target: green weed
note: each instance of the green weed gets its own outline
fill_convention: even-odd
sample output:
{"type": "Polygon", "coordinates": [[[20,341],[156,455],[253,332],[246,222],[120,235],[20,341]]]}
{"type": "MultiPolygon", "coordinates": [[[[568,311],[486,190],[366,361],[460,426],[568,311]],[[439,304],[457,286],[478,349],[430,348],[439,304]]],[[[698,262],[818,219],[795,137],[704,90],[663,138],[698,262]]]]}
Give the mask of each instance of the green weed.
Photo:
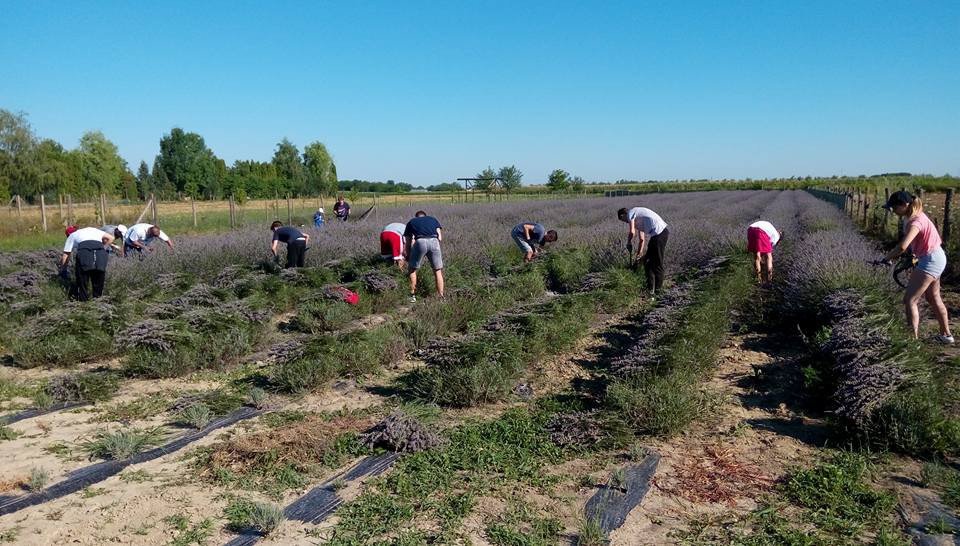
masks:
{"type": "Polygon", "coordinates": [[[159,427],[151,429],[139,429],[133,428],[114,431],[99,431],[93,439],[82,443],[83,449],[89,453],[91,457],[96,457],[106,459],[125,460],[151,447],[158,445],[164,439],[164,434],[159,427]]]}
{"type": "Polygon", "coordinates": [[[284,520],[283,510],[276,505],[244,499],[233,499],[224,510],[224,517],[228,520],[230,529],[236,532],[243,532],[250,528],[264,535],[270,535],[284,520]]]}

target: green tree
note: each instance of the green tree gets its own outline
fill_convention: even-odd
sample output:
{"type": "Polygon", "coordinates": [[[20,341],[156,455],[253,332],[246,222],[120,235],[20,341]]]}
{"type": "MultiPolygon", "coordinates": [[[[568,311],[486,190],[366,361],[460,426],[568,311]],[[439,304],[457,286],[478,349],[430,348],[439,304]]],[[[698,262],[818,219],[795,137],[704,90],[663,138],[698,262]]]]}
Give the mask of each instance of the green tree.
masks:
{"type": "Polygon", "coordinates": [[[32,195],[44,194],[51,197],[59,193],[76,193],[75,189],[81,185],[80,172],[72,158],[70,152],[66,151],[59,143],[50,139],[43,139],[35,149],[35,162],[37,170],[37,175],[35,181],[37,185],[32,195]]]}
{"type": "Polygon", "coordinates": [[[182,192],[194,198],[210,193],[216,182],[215,157],[213,153],[206,145],[203,138],[198,134],[190,132],[185,132],[180,128],[174,127],[169,134],[162,137],[160,143],[159,165],[176,191],[182,192]]]}
{"type": "Polygon", "coordinates": [[[570,174],[561,169],[555,169],[549,176],[546,186],[552,191],[566,191],[570,185],[570,174]]]}
{"type": "Polygon", "coordinates": [[[306,146],[303,153],[303,160],[306,177],[306,185],[308,192],[332,195],[337,191],[338,183],[335,164],[325,145],[318,141],[314,141],[306,146]]]}
{"type": "Polygon", "coordinates": [[[160,155],[158,155],[154,162],[151,176],[154,183],[153,191],[157,199],[169,199],[175,196],[177,190],[173,183],[169,178],[165,169],[163,168],[160,155]]]}
{"type": "Polygon", "coordinates": [[[285,191],[279,193],[301,194],[306,192],[306,175],[298,148],[291,142],[285,138],[277,145],[272,161],[279,177],[283,183],[285,191]]]}
{"type": "Polygon", "coordinates": [[[151,174],[148,166],[145,161],[141,161],[137,174],[136,185],[138,196],[142,199],[146,199],[149,194],[150,193],[155,191],[155,187],[154,180],[151,174]]]}
{"type": "Polygon", "coordinates": [[[502,180],[501,181],[502,186],[508,193],[520,188],[523,175],[523,173],[513,165],[509,166],[505,166],[500,168],[498,175],[502,180]]]}
{"type": "Polygon", "coordinates": [[[582,192],[585,188],[585,182],[583,178],[579,176],[576,176],[571,179],[570,183],[570,187],[571,191],[576,192],[582,192]]]}
{"type": "Polygon", "coordinates": [[[475,178],[482,179],[474,181],[474,189],[478,191],[490,192],[496,188],[496,181],[491,179],[497,178],[497,172],[492,169],[489,165],[488,167],[476,175],[475,178]],[[486,179],[488,180],[481,180],[486,179]]]}
{"type": "Polygon", "coordinates": [[[113,143],[100,131],[91,131],[83,134],[80,140],[81,169],[84,188],[93,194],[103,193],[110,195],[117,195],[121,189],[122,176],[127,169],[125,161],[119,156],[117,146],[113,143]]]}
{"type": "Polygon", "coordinates": [[[37,188],[35,161],[36,138],[24,112],[14,113],[4,109],[0,109],[0,195],[6,202],[12,195],[21,194],[25,197],[37,188]]]}

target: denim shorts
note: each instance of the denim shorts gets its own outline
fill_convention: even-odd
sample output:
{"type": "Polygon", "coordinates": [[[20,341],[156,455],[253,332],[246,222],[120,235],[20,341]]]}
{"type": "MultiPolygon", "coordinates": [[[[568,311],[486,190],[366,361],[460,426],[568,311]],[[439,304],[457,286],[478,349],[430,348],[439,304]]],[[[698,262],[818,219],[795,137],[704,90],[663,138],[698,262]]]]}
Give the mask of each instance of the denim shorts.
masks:
{"type": "Polygon", "coordinates": [[[511,233],[513,239],[523,253],[529,253],[534,250],[524,237],[524,233],[522,230],[518,232],[516,230],[511,233]]]}
{"type": "Polygon", "coordinates": [[[925,256],[919,259],[915,269],[927,274],[935,279],[939,279],[946,267],[947,263],[946,255],[942,248],[938,247],[925,256]]]}
{"type": "Polygon", "coordinates": [[[439,240],[436,238],[422,238],[416,240],[411,247],[408,266],[408,271],[413,272],[419,269],[425,257],[429,257],[431,265],[434,271],[443,269],[442,255],[439,240]]]}

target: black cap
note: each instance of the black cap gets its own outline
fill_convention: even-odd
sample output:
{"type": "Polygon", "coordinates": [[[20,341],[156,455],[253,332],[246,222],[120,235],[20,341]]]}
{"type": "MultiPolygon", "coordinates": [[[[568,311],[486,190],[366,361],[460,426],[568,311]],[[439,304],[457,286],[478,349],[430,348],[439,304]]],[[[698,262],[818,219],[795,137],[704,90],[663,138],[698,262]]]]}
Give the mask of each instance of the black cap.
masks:
{"type": "Polygon", "coordinates": [[[884,209],[891,210],[895,206],[913,203],[914,198],[911,194],[905,191],[898,191],[891,194],[887,202],[883,207],[884,209]]]}

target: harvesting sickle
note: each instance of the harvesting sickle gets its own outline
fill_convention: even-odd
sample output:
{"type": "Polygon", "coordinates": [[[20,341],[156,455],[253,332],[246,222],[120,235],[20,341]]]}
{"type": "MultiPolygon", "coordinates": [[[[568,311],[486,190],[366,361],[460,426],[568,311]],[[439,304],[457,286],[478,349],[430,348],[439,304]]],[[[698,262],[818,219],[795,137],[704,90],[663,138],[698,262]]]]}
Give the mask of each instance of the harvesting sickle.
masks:
{"type": "Polygon", "coordinates": [[[947,264],[946,255],[942,247],[942,240],[936,227],[923,210],[921,199],[905,191],[900,191],[892,193],[883,208],[893,212],[906,221],[904,234],[899,242],[884,258],[885,263],[891,263],[909,251],[916,260],[916,264],[911,268],[908,264],[913,264],[913,259],[903,260],[894,271],[895,278],[901,273],[910,272],[903,301],[907,322],[915,338],[919,338],[919,325],[920,319],[918,305],[921,297],[926,299],[937,320],[941,332],[934,338],[945,345],[955,342],[950,330],[948,314],[940,293],[940,280],[947,264]]]}

